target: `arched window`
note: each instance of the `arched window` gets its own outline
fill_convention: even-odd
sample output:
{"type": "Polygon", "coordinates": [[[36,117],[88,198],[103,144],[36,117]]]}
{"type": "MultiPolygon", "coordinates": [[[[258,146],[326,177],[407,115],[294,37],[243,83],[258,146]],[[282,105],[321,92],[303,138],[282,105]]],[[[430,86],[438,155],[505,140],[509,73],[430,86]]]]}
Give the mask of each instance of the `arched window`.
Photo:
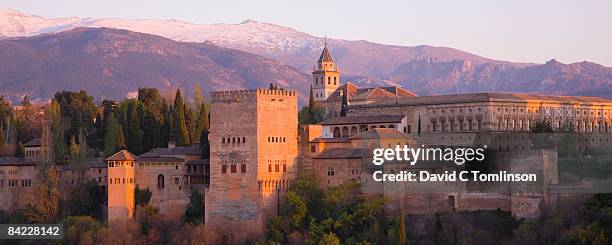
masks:
{"type": "Polygon", "coordinates": [[[157,182],[158,189],[164,189],[165,185],[164,180],[164,176],[161,174],[159,174],[157,178],[157,180],[158,184],[157,182]]]}
{"type": "Polygon", "coordinates": [[[354,127],[351,127],[350,134],[350,136],[354,136],[358,134],[358,130],[356,126],[352,126],[354,127]]]}
{"type": "Polygon", "coordinates": [[[340,129],[338,127],[334,127],[333,138],[337,138],[340,137],[340,129]]]}
{"type": "Polygon", "coordinates": [[[242,139],[242,143],[245,143],[246,141],[246,139],[243,135],[242,139]]]}
{"type": "Polygon", "coordinates": [[[334,77],[334,85],[337,85],[337,77],[334,77]]]}
{"type": "Polygon", "coordinates": [[[328,84],[331,84],[331,77],[328,76],[328,84]]]}

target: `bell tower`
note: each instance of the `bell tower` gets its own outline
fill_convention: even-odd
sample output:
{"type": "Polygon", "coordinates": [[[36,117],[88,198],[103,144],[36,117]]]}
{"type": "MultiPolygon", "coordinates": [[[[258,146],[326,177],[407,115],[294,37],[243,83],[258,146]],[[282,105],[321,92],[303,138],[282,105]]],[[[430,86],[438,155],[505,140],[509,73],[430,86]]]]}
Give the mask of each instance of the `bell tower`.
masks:
{"type": "Polygon", "coordinates": [[[314,99],[317,101],[323,101],[327,99],[340,85],[340,73],[335,64],[332,57],[325,40],[325,45],[316,65],[312,73],[313,77],[313,84],[312,84],[314,99]]]}

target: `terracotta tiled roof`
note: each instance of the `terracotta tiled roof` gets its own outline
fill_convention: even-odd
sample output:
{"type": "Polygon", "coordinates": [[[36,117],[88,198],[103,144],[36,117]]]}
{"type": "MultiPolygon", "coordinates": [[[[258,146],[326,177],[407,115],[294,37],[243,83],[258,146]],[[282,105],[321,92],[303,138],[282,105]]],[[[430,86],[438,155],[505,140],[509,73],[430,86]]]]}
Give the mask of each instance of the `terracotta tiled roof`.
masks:
{"type": "Polygon", "coordinates": [[[352,137],[351,139],[405,139],[409,139],[410,135],[406,134],[395,129],[389,128],[376,128],[359,134],[352,137]]]}
{"type": "Polygon", "coordinates": [[[327,47],[328,46],[325,46],[322,52],[318,61],[318,63],[325,62],[333,62],[333,57],[332,59],[331,53],[327,47]]]}
{"type": "Polygon", "coordinates": [[[136,160],[136,156],[126,150],[122,150],[105,159],[107,161],[125,161],[136,160]]]}
{"type": "Polygon", "coordinates": [[[35,138],[29,141],[24,144],[25,147],[34,147],[41,146],[41,138],[35,138]]]}
{"type": "Polygon", "coordinates": [[[499,102],[516,102],[535,101],[558,102],[583,103],[593,103],[612,104],[612,100],[610,100],[598,97],[574,96],[557,96],[541,95],[519,94],[491,93],[476,93],[472,94],[459,94],[447,95],[425,96],[412,97],[392,98],[379,101],[364,105],[354,105],[350,107],[369,107],[392,106],[419,105],[449,104],[464,103],[472,103],[498,101],[499,102]]]}
{"type": "Polygon", "coordinates": [[[318,124],[323,125],[331,125],[352,124],[360,124],[383,123],[397,123],[401,122],[407,115],[376,115],[374,116],[355,116],[335,117],[329,118],[318,124]]]}
{"type": "Polygon", "coordinates": [[[346,93],[348,97],[349,102],[355,100],[378,100],[390,98],[411,97],[416,97],[417,95],[407,90],[397,86],[389,87],[362,88],[361,88],[351,82],[347,82],[347,83],[337,89],[329,96],[326,102],[342,102],[342,94],[346,93]]]}
{"type": "Polygon", "coordinates": [[[319,154],[319,155],[313,158],[318,159],[335,159],[356,158],[362,158],[366,156],[366,153],[364,149],[342,148],[331,148],[333,149],[328,149],[319,154]]]}

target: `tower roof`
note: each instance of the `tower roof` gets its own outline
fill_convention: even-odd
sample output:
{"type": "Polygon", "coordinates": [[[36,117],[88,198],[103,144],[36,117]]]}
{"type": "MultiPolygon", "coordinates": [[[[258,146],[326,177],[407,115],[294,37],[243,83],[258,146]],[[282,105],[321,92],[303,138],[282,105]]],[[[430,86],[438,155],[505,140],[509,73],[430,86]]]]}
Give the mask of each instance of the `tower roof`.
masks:
{"type": "Polygon", "coordinates": [[[131,161],[136,160],[136,156],[126,150],[121,150],[113,155],[105,159],[105,160],[110,161],[131,161]]]}
{"type": "Polygon", "coordinates": [[[333,57],[332,59],[331,53],[327,47],[326,45],[325,45],[323,50],[318,61],[318,63],[327,62],[333,62],[333,57]]]}

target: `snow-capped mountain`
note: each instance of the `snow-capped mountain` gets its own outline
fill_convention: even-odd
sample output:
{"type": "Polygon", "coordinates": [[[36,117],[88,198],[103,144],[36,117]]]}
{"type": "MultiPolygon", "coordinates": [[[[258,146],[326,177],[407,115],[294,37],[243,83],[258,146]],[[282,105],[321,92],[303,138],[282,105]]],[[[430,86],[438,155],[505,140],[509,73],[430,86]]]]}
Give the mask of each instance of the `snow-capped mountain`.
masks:
{"type": "MultiPolygon", "coordinates": [[[[327,42],[332,51],[333,57],[342,73],[341,81],[349,80],[363,86],[369,86],[397,84],[422,95],[492,91],[562,94],[594,95],[612,98],[612,68],[589,62],[562,64],[556,61],[543,64],[529,64],[500,61],[483,57],[452,48],[423,45],[410,47],[379,44],[365,41],[352,41],[328,38],[327,42]]],[[[272,24],[248,20],[238,24],[197,24],[174,20],[142,20],[107,18],[97,19],[76,17],[51,19],[38,16],[25,14],[14,10],[0,10],[0,39],[8,37],[6,52],[13,52],[11,40],[17,37],[26,37],[50,33],[58,33],[77,27],[106,27],[156,35],[180,42],[177,46],[187,43],[205,43],[255,54],[298,68],[300,75],[293,74],[291,78],[296,80],[294,89],[308,91],[308,76],[324,45],[324,38],[311,35],[290,28],[272,24]]],[[[254,58],[238,66],[247,71],[257,71],[262,64],[263,60],[254,58]]],[[[257,77],[258,85],[265,84],[266,77],[265,73],[257,72],[257,76],[249,74],[242,80],[247,80],[257,77]]],[[[17,83],[21,80],[4,75],[0,71],[0,81],[8,84],[17,83]]],[[[135,70],[128,74],[117,74],[129,79],[137,78],[146,71],[135,70]]],[[[271,66],[268,80],[282,75],[271,66]]],[[[21,76],[34,70],[18,70],[19,66],[14,66],[16,70],[12,74],[21,76]]],[[[185,63],[186,66],[198,66],[197,62],[203,62],[194,58],[185,63]]],[[[231,86],[232,81],[222,79],[218,81],[230,83],[225,86],[231,86]]],[[[176,67],[176,72],[184,72],[181,67],[176,67]]],[[[75,57],[57,57],[64,59],[75,59],[75,57]]],[[[251,87],[252,83],[245,83],[244,87],[251,87]]],[[[10,60],[4,60],[10,64],[16,63],[10,60]]],[[[129,65],[138,65],[138,62],[133,62],[129,65]]],[[[89,82],[96,81],[93,76],[89,82]]],[[[53,70],[47,74],[54,74],[53,70]]],[[[214,49],[205,49],[209,52],[214,49]]],[[[173,78],[180,80],[178,76],[173,78]]]]}
{"type": "MultiPolygon", "coordinates": [[[[238,24],[197,24],[174,20],[143,20],[108,18],[95,19],[74,17],[50,19],[34,15],[30,15],[11,9],[0,10],[0,35],[7,37],[32,36],[47,33],[55,33],[78,27],[106,27],[158,35],[177,41],[186,42],[203,42],[208,41],[223,47],[236,49],[261,55],[265,57],[275,59],[305,71],[311,70],[324,44],[324,38],[310,35],[290,28],[272,24],[248,20],[238,24]]],[[[433,57],[442,61],[461,60],[468,59],[476,63],[489,62],[502,62],[489,59],[451,48],[426,46],[408,47],[378,44],[364,41],[351,41],[336,39],[328,39],[328,43],[343,73],[381,78],[392,72],[401,64],[416,58],[426,58],[433,57]]]]}

